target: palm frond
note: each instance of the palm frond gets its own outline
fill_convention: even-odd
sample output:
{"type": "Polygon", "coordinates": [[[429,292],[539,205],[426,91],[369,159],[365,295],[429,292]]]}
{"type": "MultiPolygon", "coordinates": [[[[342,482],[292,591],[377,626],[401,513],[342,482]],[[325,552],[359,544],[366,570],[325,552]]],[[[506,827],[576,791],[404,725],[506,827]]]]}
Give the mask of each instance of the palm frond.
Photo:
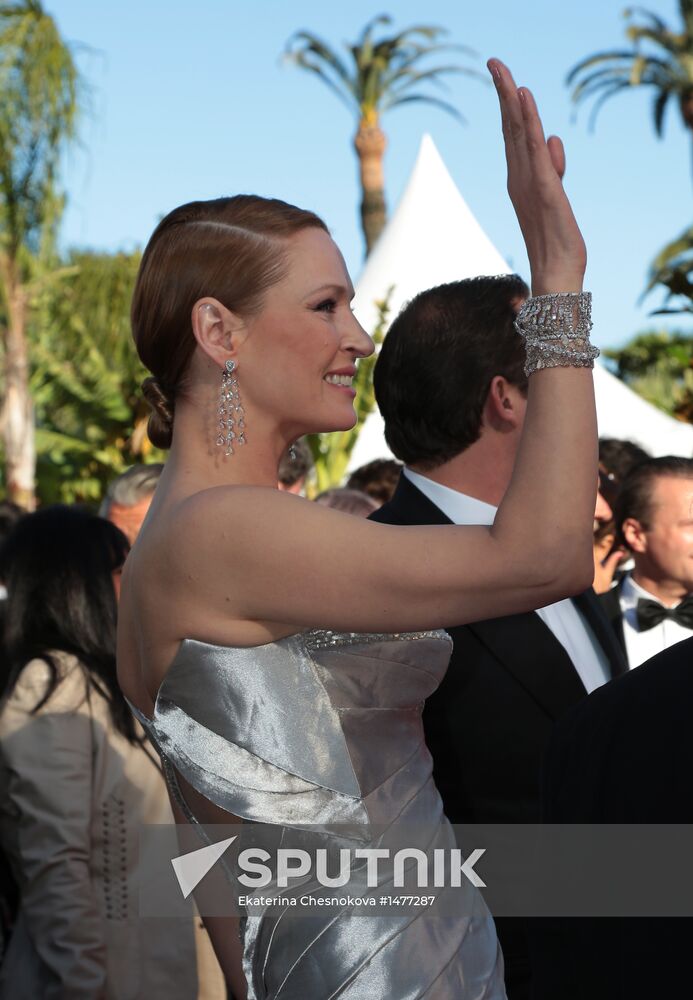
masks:
{"type": "Polygon", "coordinates": [[[486,77],[474,69],[453,65],[448,65],[427,70],[418,71],[410,69],[394,71],[391,75],[385,77],[384,82],[389,90],[393,91],[406,89],[427,80],[442,89],[450,90],[448,86],[441,78],[441,74],[451,74],[475,76],[487,83],[486,77]]]}
{"type": "Polygon", "coordinates": [[[435,106],[456,118],[462,124],[466,124],[467,121],[459,110],[448,102],[442,100],[433,96],[423,95],[411,95],[402,97],[387,104],[386,108],[392,108],[400,106],[404,104],[419,103],[423,103],[435,106]]]}
{"type": "Polygon", "coordinates": [[[604,88],[603,92],[593,105],[588,121],[588,127],[591,131],[595,129],[597,118],[604,104],[616,94],[631,87],[627,81],[618,81],[609,86],[604,88]]]}
{"type": "Polygon", "coordinates": [[[442,77],[450,73],[460,73],[482,79],[483,75],[474,69],[449,63],[438,66],[430,65],[430,60],[443,52],[457,51],[472,54],[470,47],[440,41],[448,33],[439,26],[416,24],[390,36],[376,38],[377,30],[392,23],[386,14],[371,19],[362,30],[356,42],[346,47],[349,55],[349,64],[338,56],[329,44],[308,31],[298,31],[288,40],[284,59],[320,77],[352,110],[358,108],[362,117],[371,118],[386,106],[393,106],[392,88],[397,91],[394,100],[399,101],[405,89],[413,87],[418,82],[427,81],[436,86],[442,86],[442,77]]]}
{"type": "Polygon", "coordinates": [[[367,45],[372,34],[375,28],[382,25],[388,25],[392,23],[392,16],[385,14],[381,14],[374,17],[365,25],[357,42],[357,47],[363,47],[367,45]]]}
{"type": "Polygon", "coordinates": [[[682,44],[686,44],[681,36],[675,34],[665,27],[662,29],[634,25],[627,29],[626,34],[637,49],[643,41],[649,42],[665,50],[671,55],[677,55],[681,50],[682,44]]]}
{"type": "Polygon", "coordinates": [[[670,90],[664,88],[656,94],[653,104],[653,117],[656,133],[658,137],[662,137],[664,125],[664,114],[670,98],[672,94],[670,90]]]}
{"type": "Polygon", "coordinates": [[[566,77],[566,85],[571,86],[579,74],[585,70],[595,65],[622,60],[631,61],[634,55],[633,50],[610,50],[594,54],[579,61],[568,73],[566,77]]]}
{"type": "MultiPolygon", "coordinates": [[[[626,87],[654,87],[653,122],[657,136],[661,138],[664,128],[664,114],[670,97],[676,94],[683,100],[693,87],[693,0],[679,0],[683,23],[682,30],[676,32],[656,13],[641,7],[630,8],[623,13],[629,22],[625,32],[632,48],[597,52],[581,60],[571,69],[566,78],[566,84],[572,88],[572,100],[577,104],[593,99],[597,99],[590,118],[590,127],[594,126],[597,114],[604,101],[626,87]]],[[[685,123],[690,126],[683,109],[685,123]]]]}
{"type": "Polygon", "coordinates": [[[679,0],[680,11],[685,24],[689,33],[693,35],[693,0],[679,0]]]}
{"type": "Polygon", "coordinates": [[[353,91],[351,83],[343,89],[328,76],[323,67],[310,61],[304,53],[292,55],[291,61],[296,65],[318,76],[323,83],[330,89],[347,108],[352,114],[356,109],[353,91]]]}
{"type": "Polygon", "coordinates": [[[285,57],[290,61],[298,62],[301,55],[312,54],[327,69],[331,70],[345,85],[349,83],[351,79],[348,69],[336,51],[320,38],[306,31],[297,31],[289,40],[285,49],[285,57]]]}

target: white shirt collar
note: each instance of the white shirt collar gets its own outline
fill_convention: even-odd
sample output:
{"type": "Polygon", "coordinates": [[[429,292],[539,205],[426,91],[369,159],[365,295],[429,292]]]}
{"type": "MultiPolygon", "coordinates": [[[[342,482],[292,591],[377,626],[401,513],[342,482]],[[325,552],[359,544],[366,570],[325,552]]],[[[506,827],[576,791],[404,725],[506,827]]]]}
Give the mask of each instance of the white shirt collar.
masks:
{"type": "Polygon", "coordinates": [[[646,599],[654,601],[665,606],[661,600],[649,592],[634,580],[630,572],[624,576],[623,582],[621,587],[620,598],[622,610],[626,611],[636,607],[639,599],[646,599]]]}
{"type": "MultiPolygon", "coordinates": [[[[568,654],[588,692],[602,684],[610,675],[608,661],[604,652],[585,621],[570,599],[566,599],[536,612],[568,654]]],[[[403,474],[416,487],[454,523],[460,525],[491,525],[495,518],[497,507],[435,482],[405,467],[403,474]]]]}
{"type": "Polygon", "coordinates": [[[497,507],[436,482],[405,467],[403,473],[411,483],[415,486],[432,502],[454,523],[460,525],[491,525],[495,518],[497,507]]]}

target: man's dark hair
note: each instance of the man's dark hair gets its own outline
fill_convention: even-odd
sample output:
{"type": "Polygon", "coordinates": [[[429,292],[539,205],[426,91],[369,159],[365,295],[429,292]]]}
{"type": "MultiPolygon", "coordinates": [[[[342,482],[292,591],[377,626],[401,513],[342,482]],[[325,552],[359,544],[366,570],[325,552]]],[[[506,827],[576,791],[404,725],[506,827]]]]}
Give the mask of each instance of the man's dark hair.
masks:
{"type": "Polygon", "coordinates": [[[599,438],[599,460],[607,472],[615,477],[616,482],[622,482],[634,467],[638,464],[649,459],[650,455],[642,448],[633,442],[625,439],[599,438]]]}
{"type": "Polygon", "coordinates": [[[278,469],[278,480],[286,487],[291,487],[308,476],[312,470],[314,465],[311,450],[305,438],[300,438],[293,446],[295,458],[291,459],[288,448],[281,457],[278,469]]]}
{"type": "Polygon", "coordinates": [[[614,511],[614,518],[617,530],[616,544],[626,545],[622,530],[623,523],[630,518],[637,520],[645,529],[649,528],[652,515],[654,485],[657,479],[671,477],[685,479],[693,479],[693,459],[674,456],[666,456],[658,458],[652,458],[637,464],[625,478],[614,511]]]}
{"type": "Polygon", "coordinates": [[[396,488],[400,478],[402,464],[392,459],[381,458],[373,460],[358,468],[350,475],[346,483],[348,489],[361,491],[369,495],[381,505],[390,500],[396,488]]]}
{"type": "Polygon", "coordinates": [[[8,500],[4,500],[0,502],[0,544],[4,541],[20,518],[27,512],[18,505],[8,500]]]}
{"type": "Polygon", "coordinates": [[[48,701],[63,678],[53,653],[60,651],[74,655],[78,660],[89,688],[107,700],[115,727],[129,740],[136,741],[137,737],[132,717],[119,688],[116,675],[116,626],[117,604],[112,574],[123,565],[129,549],[128,539],[115,525],[83,508],[54,505],[24,516],[17,523],[0,550],[0,574],[7,585],[8,594],[3,649],[2,694],[9,696],[24,666],[33,659],[43,659],[49,667],[50,679],[46,691],[38,694],[34,712],[48,701]]]}
{"type": "MultiPolygon", "coordinates": [[[[634,467],[651,457],[648,453],[632,441],[625,439],[599,438],[599,488],[600,492],[609,505],[614,511],[622,485],[627,476],[634,467]]],[[[613,520],[601,525],[602,532],[607,533],[613,530],[613,520]]]]}
{"type": "Polygon", "coordinates": [[[526,390],[524,345],[513,325],[519,303],[529,295],[529,288],[517,274],[468,279],[443,285],[418,294],[396,317],[384,341],[374,372],[375,395],[385,423],[385,437],[393,453],[405,463],[433,469],[468,448],[480,437],[482,413],[492,379],[499,375],[522,390],[526,390]]]}

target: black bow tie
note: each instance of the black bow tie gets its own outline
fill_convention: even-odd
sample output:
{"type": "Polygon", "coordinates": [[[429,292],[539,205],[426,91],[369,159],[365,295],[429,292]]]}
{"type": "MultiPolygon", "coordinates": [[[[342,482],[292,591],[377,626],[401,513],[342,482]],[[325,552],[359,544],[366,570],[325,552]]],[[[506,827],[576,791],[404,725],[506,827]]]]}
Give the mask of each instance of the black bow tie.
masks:
{"type": "Polygon", "coordinates": [[[640,598],[637,603],[636,613],[639,631],[646,631],[656,626],[666,619],[674,621],[686,628],[693,629],[693,594],[688,596],[677,606],[673,608],[667,608],[654,600],[640,598]]]}

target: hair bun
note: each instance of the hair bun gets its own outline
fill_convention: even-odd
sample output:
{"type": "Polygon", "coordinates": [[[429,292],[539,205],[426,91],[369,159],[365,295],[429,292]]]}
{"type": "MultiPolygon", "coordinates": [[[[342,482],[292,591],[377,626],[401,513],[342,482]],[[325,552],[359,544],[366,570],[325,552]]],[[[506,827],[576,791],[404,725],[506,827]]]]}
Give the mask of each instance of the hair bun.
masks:
{"type": "Polygon", "coordinates": [[[166,391],[156,377],[150,376],[144,380],[141,387],[144,396],[153,411],[150,416],[147,431],[152,444],[160,448],[169,448],[172,440],[174,413],[175,405],[171,391],[166,391]]]}

